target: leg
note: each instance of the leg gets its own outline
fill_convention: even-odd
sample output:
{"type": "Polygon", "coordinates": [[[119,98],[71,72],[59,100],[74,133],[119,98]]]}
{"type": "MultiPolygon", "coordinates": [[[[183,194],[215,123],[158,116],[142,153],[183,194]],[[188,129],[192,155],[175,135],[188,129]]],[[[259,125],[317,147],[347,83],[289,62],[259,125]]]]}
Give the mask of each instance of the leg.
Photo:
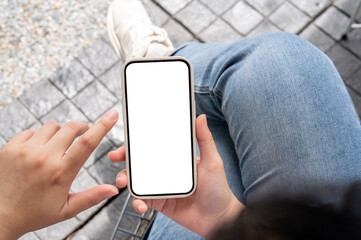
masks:
{"type": "Polygon", "coordinates": [[[223,135],[214,134],[215,142],[226,167],[227,179],[231,182],[230,187],[239,199],[246,204],[272,196],[294,198],[307,195],[312,197],[316,203],[337,203],[342,195],[346,186],[361,179],[361,130],[360,121],[345,87],[333,64],[324,54],[305,41],[293,35],[284,33],[276,33],[243,40],[230,44],[188,44],[177,50],[173,54],[187,57],[193,64],[195,71],[195,84],[197,107],[197,114],[207,113],[212,134],[217,127],[226,125],[230,131],[223,131],[223,135]],[[231,139],[233,149],[229,150],[230,146],[223,144],[231,139]]]}

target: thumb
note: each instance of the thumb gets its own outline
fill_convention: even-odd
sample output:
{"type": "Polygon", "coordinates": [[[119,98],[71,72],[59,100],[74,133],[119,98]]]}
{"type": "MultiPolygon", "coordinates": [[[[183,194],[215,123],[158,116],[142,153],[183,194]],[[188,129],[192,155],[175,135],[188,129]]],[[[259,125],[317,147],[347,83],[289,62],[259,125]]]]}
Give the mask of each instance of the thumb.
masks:
{"type": "Polygon", "coordinates": [[[219,155],[212,135],[208,127],[207,122],[206,116],[207,115],[203,114],[196,119],[196,135],[199,147],[200,153],[201,163],[204,162],[210,162],[207,165],[213,162],[216,162],[220,160],[220,156],[219,155]]]}
{"type": "Polygon", "coordinates": [[[100,185],[78,193],[68,195],[67,203],[64,206],[60,213],[63,217],[63,219],[68,219],[89,208],[98,204],[104,200],[113,196],[117,195],[119,192],[115,186],[107,184],[103,184],[105,185],[100,185]]]}

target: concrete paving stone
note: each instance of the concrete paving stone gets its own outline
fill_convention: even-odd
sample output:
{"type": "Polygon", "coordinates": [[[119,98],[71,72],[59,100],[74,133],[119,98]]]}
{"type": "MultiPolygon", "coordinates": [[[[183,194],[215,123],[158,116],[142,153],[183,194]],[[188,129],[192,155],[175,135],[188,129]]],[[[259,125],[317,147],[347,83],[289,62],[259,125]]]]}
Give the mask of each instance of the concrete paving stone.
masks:
{"type": "Polygon", "coordinates": [[[238,33],[224,21],[222,19],[218,19],[213,23],[198,36],[205,42],[220,43],[230,42],[238,40],[241,38],[241,35],[238,33]]]}
{"type": "Polygon", "coordinates": [[[81,224],[79,220],[75,218],[71,218],[71,219],[58,223],[49,227],[44,228],[39,230],[35,232],[40,238],[46,240],[44,239],[59,240],[64,239],[70,234],[77,228],[78,228],[81,224]]]}
{"type": "Polygon", "coordinates": [[[77,93],[92,81],[95,79],[86,68],[81,65],[77,59],[74,59],[65,67],[58,71],[50,77],[50,81],[62,91],[64,95],[70,98],[74,97],[77,93]]]}
{"type": "Polygon", "coordinates": [[[78,121],[89,122],[89,121],[82,112],[75,107],[71,101],[67,100],[65,100],[60,104],[53,109],[47,114],[43,117],[41,118],[41,122],[44,123],[48,121],[55,121],[61,125],[62,126],[66,123],[70,121],[78,121]]]}
{"type": "Polygon", "coordinates": [[[72,240],[99,240],[110,239],[116,226],[120,213],[117,209],[113,204],[109,204],[109,205],[105,207],[94,217],[83,227],[80,231],[73,235],[72,240]]]}
{"type": "Polygon", "coordinates": [[[347,25],[349,21],[349,18],[334,7],[330,7],[328,10],[319,17],[318,17],[314,23],[330,35],[336,40],[340,40],[342,36],[346,30],[347,25]]]}
{"type": "Polygon", "coordinates": [[[101,39],[110,46],[111,46],[111,44],[109,38],[108,33],[104,33],[106,34],[102,34],[100,37],[100,39],[101,39]]]}
{"type": "Polygon", "coordinates": [[[316,15],[330,4],[331,4],[331,1],[329,0],[290,0],[291,2],[304,12],[310,16],[313,17],[316,15]]]}
{"type": "Polygon", "coordinates": [[[268,1],[262,0],[246,0],[248,3],[264,15],[267,16],[272,12],[286,0],[266,0],[268,1]]]}
{"type": "Polygon", "coordinates": [[[6,142],[0,135],[0,150],[7,144],[7,140],[6,142]]]}
{"type": "Polygon", "coordinates": [[[147,1],[149,2],[143,2],[143,4],[146,10],[149,15],[152,22],[157,26],[161,26],[169,19],[169,15],[165,12],[156,4],[152,1],[147,1]]]}
{"type": "MultiPolygon", "coordinates": [[[[71,187],[70,190],[71,193],[78,193],[96,186],[98,186],[98,184],[93,177],[91,177],[89,173],[83,168],[81,168],[81,169],[73,182],[71,187]]],[[[88,209],[80,213],[75,217],[82,222],[84,222],[96,211],[107,201],[103,201],[102,204],[99,204],[88,209]]]]}
{"type": "Polygon", "coordinates": [[[65,96],[58,90],[57,90],[55,86],[48,81],[46,79],[35,84],[27,91],[22,95],[21,95],[19,99],[35,116],[39,118],[43,116],[47,113],[54,107],[64,100],[65,96]]]}
{"type": "Polygon", "coordinates": [[[228,21],[234,28],[242,34],[245,35],[253,28],[261,22],[263,18],[259,13],[254,10],[247,4],[242,1],[240,1],[235,5],[228,11],[223,15],[224,20],[228,21]]]}
{"type": "MultiPolygon", "coordinates": [[[[354,0],[339,0],[335,1],[334,5],[338,8],[345,12],[351,17],[354,11],[357,6],[358,1],[354,0]]],[[[359,11],[356,18],[359,21],[361,21],[361,11],[359,11]]]]}
{"type": "Polygon", "coordinates": [[[115,96],[119,99],[121,99],[121,92],[122,94],[121,87],[121,74],[122,66],[123,64],[119,61],[109,69],[109,70],[99,77],[99,79],[115,96]]]}
{"type": "Polygon", "coordinates": [[[115,186],[116,186],[116,176],[118,172],[125,168],[125,162],[112,162],[107,158],[109,157],[105,155],[93,164],[88,170],[91,175],[101,184],[111,184],[115,186]]]}
{"type": "Polygon", "coordinates": [[[97,81],[95,81],[86,88],[76,96],[73,99],[74,104],[92,121],[94,121],[100,117],[104,113],[118,101],[115,96],[106,89],[102,84],[97,81]]]}
{"type": "Polygon", "coordinates": [[[30,232],[26,234],[19,238],[18,240],[39,240],[39,238],[32,232],[30,232]]]}
{"type": "Polygon", "coordinates": [[[115,125],[106,136],[118,147],[124,144],[124,124],[123,119],[122,106],[120,102],[119,102],[112,108],[118,111],[119,115],[118,121],[115,125]]]}
{"type": "Polygon", "coordinates": [[[212,22],[216,19],[216,15],[215,15],[207,8],[202,4],[197,1],[193,1],[193,2],[183,9],[176,14],[175,17],[181,22],[190,30],[195,34],[199,33],[207,27],[212,22]]]}
{"type": "Polygon", "coordinates": [[[307,15],[302,12],[288,2],[286,2],[271,15],[269,19],[279,27],[283,30],[287,32],[296,33],[301,30],[310,19],[307,15]]]}
{"type": "Polygon", "coordinates": [[[361,61],[350,53],[350,52],[341,46],[341,45],[337,44],[328,51],[326,53],[330,58],[332,60],[344,81],[347,81],[349,76],[359,67],[361,66],[361,61]]]}
{"type": "Polygon", "coordinates": [[[178,23],[172,19],[170,19],[163,27],[167,32],[169,37],[172,42],[174,47],[176,48],[192,40],[193,38],[192,34],[188,32],[185,28],[178,23]]]}
{"type": "Polygon", "coordinates": [[[273,24],[268,20],[263,20],[253,31],[249,33],[248,37],[257,36],[257,35],[270,32],[274,32],[281,31],[280,29],[273,24]]]}
{"type": "Polygon", "coordinates": [[[112,142],[108,137],[104,137],[98,146],[90,156],[83,166],[86,168],[88,168],[94,164],[94,162],[104,155],[107,155],[108,152],[115,149],[115,148],[112,142]]]}
{"type": "MultiPolygon", "coordinates": [[[[353,74],[349,80],[347,80],[347,84],[350,85],[361,97],[361,69],[359,69],[358,72],[357,71],[354,75],[353,74]]],[[[360,103],[361,105],[361,102],[360,103]]]]}
{"type": "Polygon", "coordinates": [[[103,73],[115,63],[118,59],[117,55],[111,47],[103,41],[99,40],[83,51],[78,57],[79,61],[92,73],[97,77],[103,73]]]}
{"type": "Polygon", "coordinates": [[[357,55],[361,58],[361,29],[354,29],[353,31],[347,34],[347,39],[341,41],[341,44],[357,55]]]}
{"type": "Polygon", "coordinates": [[[238,1],[236,0],[221,0],[223,1],[215,0],[200,0],[203,4],[210,8],[210,9],[218,15],[220,15],[230,8],[233,5],[238,1]]]}
{"type": "Polygon", "coordinates": [[[171,0],[173,1],[165,0],[154,0],[157,2],[167,11],[172,15],[173,15],[183,8],[189,3],[193,0],[171,0]]]}
{"type": "Polygon", "coordinates": [[[347,88],[353,102],[356,110],[359,116],[361,117],[361,95],[358,94],[353,90],[349,88],[347,88]]]}
{"type": "Polygon", "coordinates": [[[84,211],[79,213],[76,217],[79,221],[83,223],[87,221],[91,216],[95,214],[96,210],[97,211],[107,203],[107,200],[105,200],[100,203],[84,211]]]}
{"type": "Polygon", "coordinates": [[[16,100],[5,106],[0,112],[0,135],[8,142],[12,137],[26,129],[30,127],[35,121],[35,119],[26,108],[25,108],[16,100]]]}
{"type": "Polygon", "coordinates": [[[82,168],[81,168],[79,172],[73,182],[70,189],[70,193],[78,193],[96,186],[98,186],[98,184],[92,176],[88,173],[86,169],[82,168]]]}
{"type": "Polygon", "coordinates": [[[300,34],[300,38],[301,37],[307,40],[313,44],[317,47],[322,51],[325,52],[333,45],[334,45],[335,41],[329,37],[329,36],[324,33],[318,28],[312,24],[311,24],[300,34]]]}

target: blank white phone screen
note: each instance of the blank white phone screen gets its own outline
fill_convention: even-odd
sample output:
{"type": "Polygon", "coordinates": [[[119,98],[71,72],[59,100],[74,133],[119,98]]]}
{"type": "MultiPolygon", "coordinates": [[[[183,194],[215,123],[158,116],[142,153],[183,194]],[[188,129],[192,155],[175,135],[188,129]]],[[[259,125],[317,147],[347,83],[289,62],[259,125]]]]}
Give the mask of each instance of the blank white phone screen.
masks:
{"type": "Polygon", "coordinates": [[[135,62],[128,65],[125,70],[125,91],[127,110],[130,177],[132,191],[137,195],[158,195],[185,194],[191,191],[193,187],[193,167],[191,123],[190,76],[190,71],[187,64],[181,60],[171,61],[135,62]]]}

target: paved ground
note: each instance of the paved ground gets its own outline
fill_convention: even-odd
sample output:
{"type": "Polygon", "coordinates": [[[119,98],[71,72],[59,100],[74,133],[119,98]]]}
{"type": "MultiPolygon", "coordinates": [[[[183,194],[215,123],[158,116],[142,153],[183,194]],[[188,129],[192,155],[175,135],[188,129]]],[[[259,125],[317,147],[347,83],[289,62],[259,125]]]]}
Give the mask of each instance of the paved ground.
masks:
{"type": "MultiPolygon", "coordinates": [[[[297,34],[313,43],[328,55],[334,62],[346,84],[357,110],[361,115],[361,30],[354,30],[346,41],[340,39],[356,2],[352,0],[251,0],[247,1],[227,0],[180,0],[174,1],[156,0],[147,2],[146,6],[154,22],[166,28],[176,47],[188,41],[211,42],[226,42],[271,31],[285,31],[297,34]]],[[[84,50],[63,68],[47,79],[42,80],[32,86],[29,90],[0,111],[0,146],[4,144],[17,133],[28,128],[38,129],[41,124],[49,120],[55,120],[62,124],[70,120],[80,120],[93,123],[110,108],[120,109],[120,72],[122,64],[117,58],[110,45],[105,34],[100,40],[84,50]]],[[[120,196],[85,212],[70,220],[26,235],[21,239],[62,239],[68,237],[74,239],[109,239],[119,215],[126,192],[123,192],[120,196]]],[[[71,189],[73,193],[101,183],[114,183],[114,176],[124,165],[110,163],[105,153],[123,144],[123,124],[119,121],[115,128],[109,133],[100,146],[87,162],[79,174],[71,189]]],[[[361,12],[357,19],[361,23],[361,12]]],[[[132,225],[130,219],[127,224],[132,225]]]]}

